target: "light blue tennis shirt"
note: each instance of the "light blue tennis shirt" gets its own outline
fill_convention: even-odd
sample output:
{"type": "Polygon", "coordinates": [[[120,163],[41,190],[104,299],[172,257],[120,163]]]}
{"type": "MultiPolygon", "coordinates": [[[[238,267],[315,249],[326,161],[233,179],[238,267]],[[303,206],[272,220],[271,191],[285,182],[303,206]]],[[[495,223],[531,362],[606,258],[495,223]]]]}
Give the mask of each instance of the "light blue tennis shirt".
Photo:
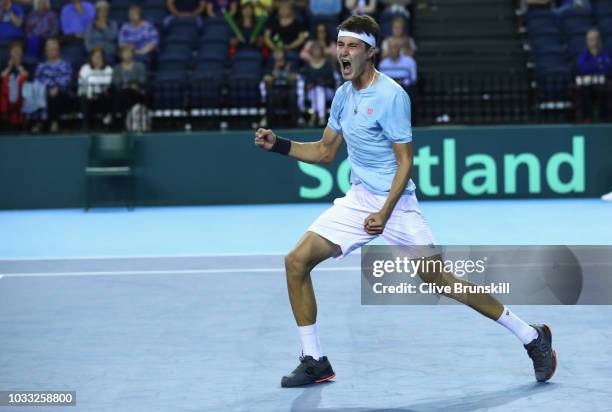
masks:
{"type": "MultiPolygon", "coordinates": [[[[351,185],[363,184],[373,194],[388,196],[397,168],[397,161],[392,147],[392,143],[407,143],[412,141],[410,100],[406,92],[392,79],[380,72],[378,79],[369,87],[361,90],[354,89],[351,81],[347,81],[337,90],[332,103],[331,112],[327,126],[342,135],[347,144],[348,156],[351,167],[351,185]]],[[[404,193],[412,193],[415,189],[415,185],[410,178],[404,193]]]]}

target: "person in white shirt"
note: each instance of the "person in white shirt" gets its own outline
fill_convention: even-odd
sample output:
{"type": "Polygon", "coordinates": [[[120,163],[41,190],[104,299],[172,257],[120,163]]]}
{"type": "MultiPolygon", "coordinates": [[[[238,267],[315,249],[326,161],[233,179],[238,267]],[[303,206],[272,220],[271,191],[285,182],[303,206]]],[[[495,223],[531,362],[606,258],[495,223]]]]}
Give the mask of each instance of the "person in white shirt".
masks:
{"type": "Polygon", "coordinates": [[[417,69],[415,60],[410,56],[401,53],[400,46],[396,41],[390,41],[389,46],[390,54],[379,63],[379,70],[383,73],[395,80],[400,84],[407,87],[416,83],[417,77],[417,69]]]}
{"type": "Polygon", "coordinates": [[[101,115],[104,124],[109,124],[111,119],[110,114],[111,98],[109,93],[109,89],[112,83],[113,68],[106,63],[103,49],[100,47],[95,47],[91,52],[88,62],[82,66],[79,72],[78,83],[78,94],[81,98],[83,111],[83,125],[86,131],[89,128],[91,117],[97,113],[101,115]]]}

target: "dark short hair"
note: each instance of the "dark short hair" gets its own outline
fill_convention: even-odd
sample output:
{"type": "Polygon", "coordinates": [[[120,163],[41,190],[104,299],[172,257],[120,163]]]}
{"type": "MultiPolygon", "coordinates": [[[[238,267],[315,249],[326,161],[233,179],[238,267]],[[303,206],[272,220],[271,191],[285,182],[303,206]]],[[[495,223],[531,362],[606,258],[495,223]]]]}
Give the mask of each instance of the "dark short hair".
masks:
{"type": "Polygon", "coordinates": [[[107,65],[105,53],[103,48],[99,46],[95,46],[90,52],[88,60],[88,64],[89,63],[91,67],[93,62],[93,57],[95,53],[100,53],[102,58],[102,68],[106,68],[107,65]]]}
{"type": "MultiPolygon", "coordinates": [[[[364,33],[372,35],[375,37],[377,43],[378,43],[380,34],[380,27],[374,18],[367,15],[353,15],[343,21],[338,27],[338,31],[343,30],[350,31],[356,33],[364,33]]],[[[369,49],[370,46],[366,44],[369,49]]]]}

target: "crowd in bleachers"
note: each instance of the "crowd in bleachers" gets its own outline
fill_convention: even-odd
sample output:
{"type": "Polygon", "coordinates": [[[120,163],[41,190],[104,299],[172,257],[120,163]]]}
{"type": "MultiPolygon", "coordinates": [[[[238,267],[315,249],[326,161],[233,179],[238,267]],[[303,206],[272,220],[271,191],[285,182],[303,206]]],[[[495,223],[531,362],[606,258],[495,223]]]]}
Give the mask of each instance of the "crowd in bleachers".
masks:
{"type": "Polygon", "coordinates": [[[612,58],[612,0],[564,0],[556,2],[551,0],[526,0],[525,5],[526,26],[528,31],[528,40],[534,56],[536,76],[551,101],[565,98],[568,94],[573,104],[575,120],[579,122],[604,121],[612,121],[612,58]]]}
{"type": "Polygon", "coordinates": [[[409,34],[410,17],[413,12],[411,0],[119,0],[90,2],[83,0],[0,0],[0,69],[2,73],[0,96],[0,111],[3,129],[58,131],[66,119],[82,119],[83,128],[123,129],[134,108],[164,111],[226,107],[266,107],[267,116],[276,115],[293,123],[324,124],[334,90],[340,81],[335,54],[336,27],[343,18],[356,13],[368,13],[377,17],[381,25],[381,42],[380,69],[408,88],[416,82],[415,43],[409,34]]]}

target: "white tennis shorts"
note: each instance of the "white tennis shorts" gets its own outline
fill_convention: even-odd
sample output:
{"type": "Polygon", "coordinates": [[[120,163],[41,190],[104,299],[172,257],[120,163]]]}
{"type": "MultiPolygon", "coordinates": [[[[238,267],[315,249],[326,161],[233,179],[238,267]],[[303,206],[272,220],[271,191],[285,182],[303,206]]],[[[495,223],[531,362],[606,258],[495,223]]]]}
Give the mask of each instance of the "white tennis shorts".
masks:
{"type": "MultiPolygon", "coordinates": [[[[385,196],[376,195],[367,190],[362,184],[351,187],[344,197],[335,199],[333,206],[320,215],[308,229],[341,247],[342,254],[337,258],[341,258],[374,239],[380,235],[371,235],[365,232],[364,221],[369,214],[379,212],[386,200],[385,196]]],[[[386,242],[395,246],[426,246],[433,247],[435,240],[419,208],[415,192],[401,196],[381,235],[386,242]]]]}

